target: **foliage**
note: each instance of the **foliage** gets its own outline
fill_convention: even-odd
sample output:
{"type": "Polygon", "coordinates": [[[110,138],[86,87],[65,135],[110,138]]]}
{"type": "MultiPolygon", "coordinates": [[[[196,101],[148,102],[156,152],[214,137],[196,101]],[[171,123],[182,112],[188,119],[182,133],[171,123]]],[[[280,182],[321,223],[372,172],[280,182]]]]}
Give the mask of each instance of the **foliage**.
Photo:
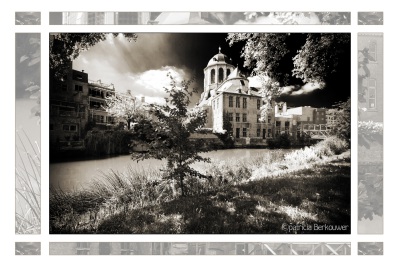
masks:
{"type": "Polygon", "coordinates": [[[378,162],[374,163],[372,162],[368,162],[363,164],[359,164],[358,169],[358,175],[359,179],[358,184],[358,220],[366,219],[373,220],[375,216],[383,216],[383,162],[378,162]]]}
{"type": "Polygon", "coordinates": [[[346,55],[350,42],[350,34],[322,33],[320,34],[307,34],[307,40],[300,50],[297,55],[293,58],[294,62],[293,75],[301,79],[305,82],[318,83],[322,84],[326,82],[326,77],[328,77],[335,73],[340,68],[344,58],[343,55],[346,55]]]}
{"type": "Polygon", "coordinates": [[[359,12],[358,20],[358,24],[361,25],[383,25],[383,12],[359,12]]]}
{"type": "Polygon", "coordinates": [[[131,126],[131,122],[135,122],[137,120],[146,116],[146,112],[141,105],[141,103],[132,95],[130,91],[125,94],[117,93],[106,97],[106,104],[104,108],[108,113],[110,115],[117,119],[117,121],[126,123],[129,131],[131,126]]]}
{"type": "Polygon", "coordinates": [[[340,102],[335,105],[335,108],[334,115],[336,119],[332,125],[332,127],[331,134],[335,135],[340,138],[344,140],[350,144],[351,132],[351,102],[349,97],[348,100],[344,102],[340,102]]]}
{"type": "Polygon", "coordinates": [[[16,170],[16,185],[15,187],[16,195],[15,234],[40,234],[41,220],[41,179],[40,164],[41,160],[40,157],[41,153],[37,142],[33,143],[24,131],[21,133],[17,132],[16,148],[17,158],[15,172],[16,170]]]}
{"type": "MultiPolygon", "coordinates": [[[[207,234],[294,233],[282,228],[282,222],[297,224],[350,224],[350,167],[325,164],[316,166],[312,170],[306,169],[280,175],[278,179],[264,179],[242,183],[216,178],[197,180],[197,185],[207,190],[182,198],[171,198],[173,184],[161,179],[161,174],[141,173],[130,171],[123,173],[108,173],[94,185],[90,191],[56,193],[52,189],[50,193],[50,229],[51,234],[64,233],[131,234],[170,234],[174,233],[199,234],[207,234]]],[[[299,231],[295,233],[316,233],[312,231],[307,232],[299,231]]],[[[240,181],[240,177],[236,176],[236,181],[240,181]]],[[[236,164],[230,164],[234,169],[236,164]]]]}
{"type": "Polygon", "coordinates": [[[358,102],[363,103],[367,102],[366,101],[366,96],[368,87],[367,86],[366,87],[364,82],[366,78],[370,77],[370,70],[368,66],[370,61],[374,59],[373,58],[369,53],[369,49],[366,47],[361,50],[358,51],[358,102]]]}
{"type": "Polygon", "coordinates": [[[15,24],[18,25],[40,25],[41,21],[40,15],[41,16],[40,12],[15,12],[15,24]]]}
{"type": "Polygon", "coordinates": [[[267,95],[276,96],[281,93],[280,87],[295,84],[314,82],[323,84],[330,80],[334,79],[342,69],[349,65],[348,59],[350,44],[350,35],[346,33],[310,33],[306,34],[302,33],[229,33],[227,39],[230,45],[240,42],[245,42],[241,55],[244,59],[244,66],[253,70],[253,75],[262,76],[266,76],[270,79],[263,86],[263,90],[267,95]]]}
{"type": "Polygon", "coordinates": [[[16,97],[18,98],[27,96],[31,99],[36,99],[36,105],[31,108],[31,117],[38,117],[38,123],[40,123],[41,109],[41,101],[40,64],[40,44],[41,46],[40,34],[36,33],[18,33],[16,36],[16,50],[15,54],[16,70],[16,89],[16,97]]]}
{"type": "Polygon", "coordinates": [[[277,82],[281,85],[289,85],[292,80],[293,80],[291,72],[293,65],[293,61],[292,59],[300,48],[307,35],[303,34],[272,33],[229,33],[227,39],[232,47],[233,43],[241,42],[245,42],[241,55],[244,59],[244,66],[252,69],[254,75],[266,75],[272,80],[277,82]]]}
{"type": "Polygon", "coordinates": [[[225,147],[229,148],[234,147],[234,139],[232,135],[233,129],[232,123],[229,120],[228,114],[226,111],[223,115],[223,131],[222,133],[214,132],[223,143],[225,147]]]}
{"type": "MultiPolygon", "coordinates": [[[[96,44],[109,38],[116,37],[120,34],[118,33],[57,33],[50,36],[50,69],[54,74],[56,78],[60,78],[64,77],[68,70],[68,67],[71,62],[78,57],[81,52],[89,49],[96,44]]],[[[122,34],[129,42],[136,41],[137,35],[133,33],[124,33],[122,34]]]]}
{"type": "Polygon", "coordinates": [[[209,161],[198,154],[208,150],[201,139],[190,140],[190,135],[196,132],[206,124],[206,112],[200,108],[187,109],[193,92],[189,90],[190,81],[182,81],[179,88],[177,82],[169,73],[168,76],[171,80],[170,87],[164,89],[169,95],[164,106],[155,104],[151,105],[151,113],[155,116],[155,120],[150,120],[152,125],[151,131],[146,133],[149,147],[149,151],[141,154],[133,154],[132,159],[141,160],[148,158],[167,159],[167,172],[166,179],[179,181],[182,195],[185,196],[184,181],[186,175],[198,173],[189,166],[196,161],[209,161]]]}
{"type": "Polygon", "coordinates": [[[87,155],[98,156],[110,155],[115,154],[129,154],[129,147],[135,135],[132,132],[124,130],[92,130],[88,131],[85,137],[85,151],[87,155]]]}
{"type": "Polygon", "coordinates": [[[280,134],[276,136],[272,139],[267,140],[268,147],[273,149],[278,148],[290,148],[292,142],[291,138],[288,134],[284,133],[285,134],[280,134]]]}
{"type": "Polygon", "coordinates": [[[41,255],[41,243],[39,242],[15,242],[15,255],[41,255]]]}
{"type": "Polygon", "coordinates": [[[368,146],[367,143],[372,142],[377,142],[382,144],[383,142],[383,123],[376,122],[370,121],[359,121],[358,124],[358,132],[359,144],[363,145],[368,146]]]}
{"type": "Polygon", "coordinates": [[[244,14],[246,22],[251,23],[264,22],[263,18],[269,18],[270,23],[274,22],[274,24],[306,24],[341,25],[350,25],[350,12],[245,12],[244,14]]]}

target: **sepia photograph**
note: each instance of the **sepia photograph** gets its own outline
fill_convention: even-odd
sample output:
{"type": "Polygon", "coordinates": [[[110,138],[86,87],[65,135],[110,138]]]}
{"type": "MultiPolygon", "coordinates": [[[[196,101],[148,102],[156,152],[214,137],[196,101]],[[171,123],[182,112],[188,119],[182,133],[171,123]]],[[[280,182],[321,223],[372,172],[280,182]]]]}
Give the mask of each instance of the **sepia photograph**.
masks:
{"type": "Polygon", "coordinates": [[[277,234],[350,234],[350,34],[345,33],[51,33],[50,38],[50,234],[277,234]]]}

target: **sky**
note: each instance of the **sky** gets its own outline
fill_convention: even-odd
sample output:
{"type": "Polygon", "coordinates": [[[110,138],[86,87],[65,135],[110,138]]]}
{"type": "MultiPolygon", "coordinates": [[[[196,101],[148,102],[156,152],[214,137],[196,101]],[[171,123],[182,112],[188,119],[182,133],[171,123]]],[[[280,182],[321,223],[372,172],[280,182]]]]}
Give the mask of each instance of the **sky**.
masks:
{"type": "MultiPolygon", "coordinates": [[[[125,92],[129,90],[138,97],[145,96],[146,102],[157,103],[163,103],[166,94],[163,88],[169,85],[168,71],[179,80],[186,80],[195,79],[191,86],[199,92],[191,98],[191,106],[196,104],[203,89],[204,69],[211,58],[217,53],[220,46],[223,53],[233,60],[233,65],[237,66],[246,75],[251,75],[251,70],[243,67],[244,60],[240,56],[243,44],[236,44],[231,47],[226,40],[227,33],[139,33],[137,41],[130,43],[121,36],[114,38],[110,37],[106,40],[81,53],[73,63],[73,68],[77,70],[83,70],[89,74],[89,80],[98,81],[107,84],[113,83],[117,91],[125,92]]],[[[341,85],[329,84],[323,89],[319,85],[307,84],[296,84],[284,88],[283,93],[278,100],[287,102],[289,106],[300,106],[329,107],[338,101],[347,99],[350,94],[350,73],[341,80],[341,85]]],[[[250,86],[259,86],[254,79],[250,79],[250,86]]]]}

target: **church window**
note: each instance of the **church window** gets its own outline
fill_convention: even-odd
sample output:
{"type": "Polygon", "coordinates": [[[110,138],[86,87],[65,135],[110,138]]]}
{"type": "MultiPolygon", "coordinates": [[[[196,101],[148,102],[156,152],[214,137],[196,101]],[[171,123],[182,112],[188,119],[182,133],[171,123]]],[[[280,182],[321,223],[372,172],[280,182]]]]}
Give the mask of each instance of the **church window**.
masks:
{"type": "Polygon", "coordinates": [[[219,68],[218,78],[218,82],[220,83],[223,82],[224,78],[223,75],[224,77],[224,73],[223,68],[219,68]]]}
{"type": "Polygon", "coordinates": [[[243,108],[246,109],[247,107],[247,98],[243,98],[243,108]]]}
{"type": "Polygon", "coordinates": [[[212,69],[211,72],[211,84],[215,83],[215,69],[212,69]]]}
{"type": "Polygon", "coordinates": [[[240,108],[240,97],[236,97],[236,108],[240,108]]]}

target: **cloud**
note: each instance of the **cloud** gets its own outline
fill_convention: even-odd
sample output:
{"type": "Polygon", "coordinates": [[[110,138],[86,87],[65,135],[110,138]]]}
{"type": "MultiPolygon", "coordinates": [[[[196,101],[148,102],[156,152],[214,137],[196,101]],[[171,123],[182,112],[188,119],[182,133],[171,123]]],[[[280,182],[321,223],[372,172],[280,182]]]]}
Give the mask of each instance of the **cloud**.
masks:
{"type": "Polygon", "coordinates": [[[183,80],[187,78],[184,70],[171,66],[165,66],[159,69],[149,70],[144,72],[129,76],[129,78],[133,80],[133,90],[138,91],[144,92],[148,95],[153,96],[157,95],[158,96],[162,96],[166,94],[164,88],[170,86],[171,79],[166,75],[170,74],[174,78],[175,78],[178,83],[183,80]],[[139,90],[134,90],[137,88],[139,90]]]}
{"type": "Polygon", "coordinates": [[[282,94],[285,95],[293,95],[291,96],[305,95],[310,93],[316,90],[320,90],[324,88],[324,85],[319,83],[306,83],[305,85],[301,86],[287,86],[282,88],[282,94]]]}

